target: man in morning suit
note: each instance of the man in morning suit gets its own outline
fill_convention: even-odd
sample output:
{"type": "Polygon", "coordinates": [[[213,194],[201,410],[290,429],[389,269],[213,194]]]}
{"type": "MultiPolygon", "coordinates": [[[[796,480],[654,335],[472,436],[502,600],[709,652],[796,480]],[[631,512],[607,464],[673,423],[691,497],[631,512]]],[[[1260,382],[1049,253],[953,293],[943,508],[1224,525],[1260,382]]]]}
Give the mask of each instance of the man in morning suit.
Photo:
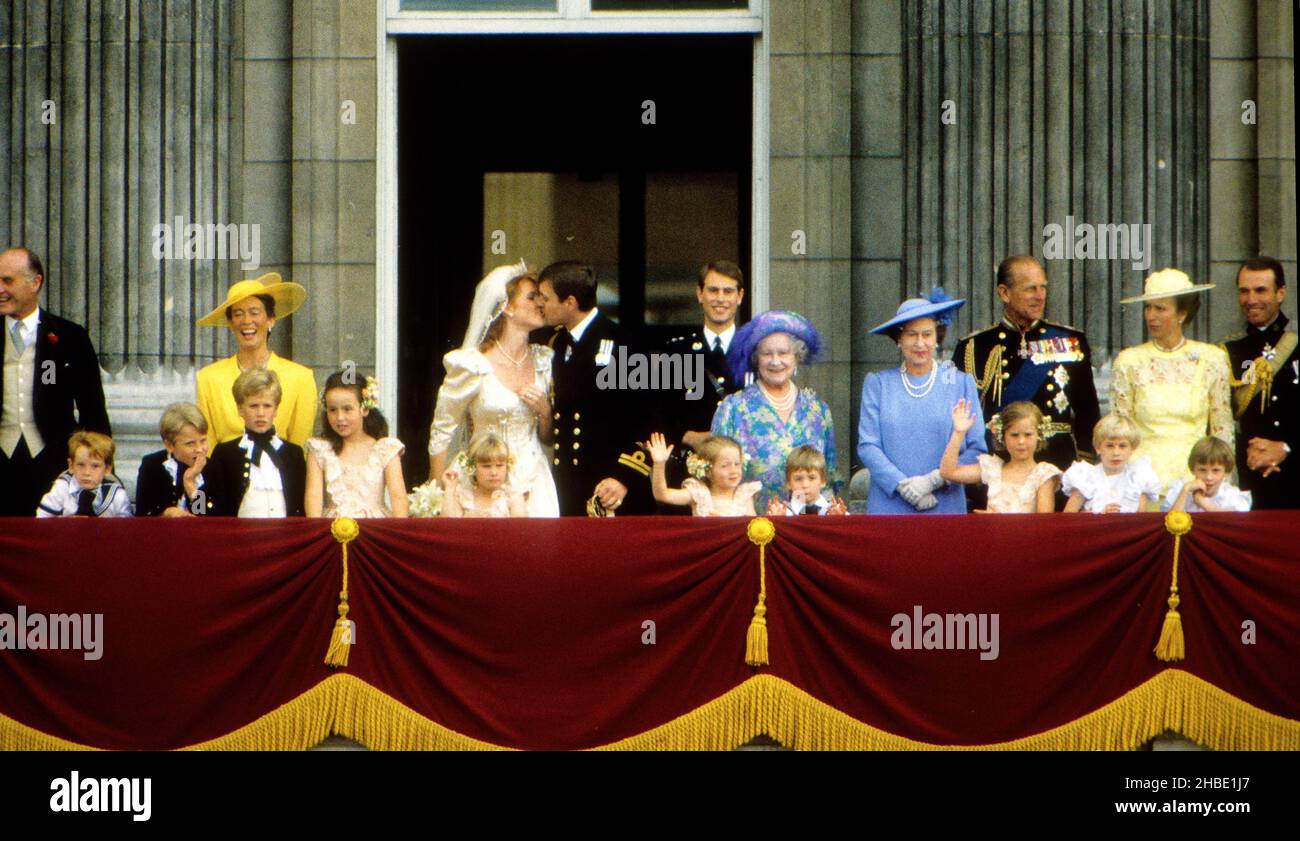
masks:
{"type": "Polygon", "coordinates": [[[600,389],[596,375],[617,358],[620,346],[629,345],[623,329],[596,309],[596,283],[593,268],[577,261],[562,261],[546,267],[539,275],[539,290],[546,322],[557,328],[552,338],[552,402],[554,437],[553,469],[562,516],[581,516],[603,510],[621,515],[653,513],[654,507],[649,484],[650,460],[637,444],[647,439],[655,414],[645,392],[625,389],[600,389]]]}
{"type": "Polygon", "coordinates": [[[68,439],[77,428],[111,435],[96,352],[85,329],[37,306],[45,277],[39,256],[22,246],[0,251],[0,312],[4,317],[4,357],[0,372],[0,516],[33,516],[41,497],[49,490],[53,481],[66,469],[68,439]]]}
{"type": "MultiPolygon", "coordinates": [[[[997,270],[996,291],[1004,306],[1002,321],[963,338],[955,347],[954,362],[962,370],[972,375],[978,383],[984,417],[992,428],[1001,409],[1012,402],[1029,401],[1041,409],[1045,423],[1046,448],[1041,458],[1064,470],[1081,457],[1093,460],[1092,433],[1100,414],[1088,343],[1083,331],[1046,320],[1047,280],[1043,267],[1033,256],[1018,255],[1003,260],[997,270]]],[[[990,453],[995,450],[990,433],[990,453]]]]}
{"type": "Polygon", "coordinates": [[[1291,451],[1300,445],[1300,353],[1297,349],[1297,333],[1286,329],[1290,320],[1280,311],[1287,291],[1283,267],[1275,258],[1261,257],[1245,261],[1237,275],[1239,303],[1248,325],[1245,332],[1227,340],[1223,346],[1229,355],[1232,376],[1233,404],[1241,428],[1236,438],[1239,485],[1252,493],[1254,509],[1300,509],[1300,463],[1291,451]]]}

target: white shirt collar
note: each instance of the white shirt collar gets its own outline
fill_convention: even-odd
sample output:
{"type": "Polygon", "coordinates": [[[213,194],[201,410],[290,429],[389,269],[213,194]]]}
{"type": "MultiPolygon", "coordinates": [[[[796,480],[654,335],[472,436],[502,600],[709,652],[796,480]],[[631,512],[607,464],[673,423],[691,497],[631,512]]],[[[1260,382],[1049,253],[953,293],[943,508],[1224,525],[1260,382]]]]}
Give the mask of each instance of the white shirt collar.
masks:
{"type": "Polygon", "coordinates": [[[598,313],[598,308],[593,308],[576,326],[568,330],[574,344],[577,344],[585,331],[594,319],[598,313]]]}
{"type": "Polygon", "coordinates": [[[703,334],[705,341],[706,348],[711,349],[713,345],[715,337],[721,339],[722,350],[725,354],[729,349],[730,344],[736,332],[736,327],[734,321],[731,326],[721,333],[716,333],[710,329],[706,324],[703,329],[703,334]]]}
{"type": "Polygon", "coordinates": [[[39,323],[41,309],[38,307],[28,316],[20,320],[15,319],[11,316],[5,316],[5,327],[7,331],[12,331],[13,324],[18,323],[22,325],[21,329],[25,341],[29,341],[30,337],[34,336],[39,323]]]}
{"type": "MultiPolygon", "coordinates": [[[[163,463],[164,468],[174,484],[178,478],[188,467],[184,466],[170,453],[163,463]]],[[[202,472],[196,478],[196,486],[201,487],[204,485],[202,472]]],[[[278,451],[279,447],[277,444],[274,448],[278,451]]]]}
{"type": "MultiPolygon", "coordinates": [[[[254,445],[252,440],[246,431],[241,438],[239,446],[250,453],[254,445]]],[[[271,447],[278,452],[284,444],[284,440],[277,435],[271,437],[271,447]]]]}
{"type": "MultiPolygon", "coordinates": [[[[67,492],[73,501],[78,500],[81,491],[89,489],[82,488],[74,476],[69,472],[64,474],[67,487],[67,492]]],[[[105,484],[108,478],[106,474],[105,481],[96,486],[93,490],[95,494],[95,504],[97,505],[104,499],[105,491],[105,484]]]]}
{"type": "Polygon", "coordinates": [[[1247,325],[1253,330],[1260,333],[1264,333],[1270,330],[1278,320],[1278,316],[1282,313],[1280,309],[1278,313],[1267,324],[1261,327],[1257,327],[1253,325],[1247,325]]]}

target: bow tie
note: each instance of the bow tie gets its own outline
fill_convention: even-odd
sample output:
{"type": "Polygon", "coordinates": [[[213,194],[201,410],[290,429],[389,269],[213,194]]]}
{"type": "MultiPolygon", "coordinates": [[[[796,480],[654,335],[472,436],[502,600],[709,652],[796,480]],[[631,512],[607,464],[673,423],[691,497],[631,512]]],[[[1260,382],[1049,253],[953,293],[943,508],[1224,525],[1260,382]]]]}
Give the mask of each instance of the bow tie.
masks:
{"type": "Polygon", "coordinates": [[[249,460],[255,465],[260,463],[261,456],[264,452],[276,467],[280,469],[279,452],[271,446],[272,440],[276,434],[274,425],[265,432],[257,433],[246,429],[245,434],[253,444],[253,450],[249,460]]]}

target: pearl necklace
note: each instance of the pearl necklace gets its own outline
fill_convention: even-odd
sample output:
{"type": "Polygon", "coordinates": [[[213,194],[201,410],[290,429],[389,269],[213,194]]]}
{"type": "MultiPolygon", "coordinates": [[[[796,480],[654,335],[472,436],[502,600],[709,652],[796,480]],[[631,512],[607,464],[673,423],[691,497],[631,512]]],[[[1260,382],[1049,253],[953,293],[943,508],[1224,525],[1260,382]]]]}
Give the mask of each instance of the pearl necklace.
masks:
{"type": "Polygon", "coordinates": [[[906,392],[913,398],[920,398],[924,397],[931,391],[936,380],[937,374],[938,364],[932,361],[930,374],[924,383],[920,386],[913,386],[909,380],[907,375],[906,364],[900,365],[900,376],[906,392]]]}
{"type": "Polygon", "coordinates": [[[1159,342],[1153,339],[1153,343],[1158,350],[1165,353],[1174,353],[1181,349],[1186,343],[1187,341],[1184,335],[1174,347],[1167,349],[1162,346],[1159,342]]]}
{"type": "Polygon", "coordinates": [[[523,367],[528,354],[528,349],[526,345],[525,351],[518,360],[508,354],[498,340],[494,339],[494,344],[501,354],[517,368],[523,367]]]}
{"type": "Polygon", "coordinates": [[[787,388],[787,396],[781,398],[777,398],[772,395],[760,380],[758,384],[761,392],[767,400],[780,415],[787,414],[794,406],[797,398],[798,390],[791,383],[787,388]]]}

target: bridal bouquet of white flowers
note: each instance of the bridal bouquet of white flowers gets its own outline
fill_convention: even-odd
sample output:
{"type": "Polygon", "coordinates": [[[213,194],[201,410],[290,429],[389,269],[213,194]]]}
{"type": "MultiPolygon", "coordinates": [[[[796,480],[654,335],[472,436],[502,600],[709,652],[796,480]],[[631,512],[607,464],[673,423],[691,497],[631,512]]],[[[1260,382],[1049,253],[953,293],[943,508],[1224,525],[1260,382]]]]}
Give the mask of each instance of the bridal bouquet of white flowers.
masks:
{"type": "Polygon", "coordinates": [[[439,516],[443,504],[444,492],[436,479],[431,479],[425,483],[415,488],[408,494],[409,514],[412,517],[430,518],[439,516]]]}

